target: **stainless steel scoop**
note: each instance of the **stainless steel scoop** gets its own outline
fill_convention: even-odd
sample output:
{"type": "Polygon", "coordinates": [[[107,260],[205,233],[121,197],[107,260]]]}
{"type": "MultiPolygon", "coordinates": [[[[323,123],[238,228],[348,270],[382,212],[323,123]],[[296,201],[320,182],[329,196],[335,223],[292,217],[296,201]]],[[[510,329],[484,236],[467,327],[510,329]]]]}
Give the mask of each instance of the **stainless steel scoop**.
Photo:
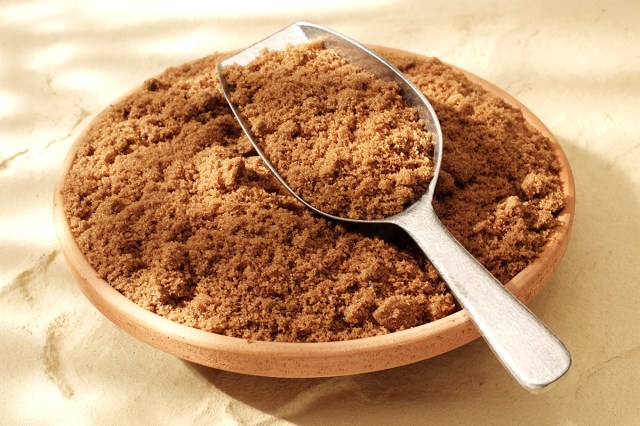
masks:
{"type": "Polygon", "coordinates": [[[442,159],[442,136],[439,122],[431,105],[418,88],[414,85],[397,69],[375,53],[358,43],[329,29],[310,23],[298,22],[276,33],[218,64],[218,75],[222,90],[232,110],[247,136],[270,170],[292,195],[311,210],[329,219],[362,224],[393,224],[402,228],[413,238],[438,271],[462,307],[466,310],[484,338],[502,363],[521,385],[531,391],[538,391],[562,377],[570,368],[571,356],[560,340],[473,257],[447,230],[437,217],[432,206],[432,200],[442,159]],[[261,149],[243,118],[231,100],[229,89],[224,80],[221,71],[231,64],[247,65],[265,49],[280,50],[287,46],[305,43],[317,39],[322,39],[326,48],[334,50],[350,62],[382,79],[394,81],[400,86],[407,104],[417,109],[428,130],[434,137],[433,163],[435,175],[422,197],[399,214],[377,220],[357,220],[339,217],[323,212],[300,197],[285,181],[261,149]]]}

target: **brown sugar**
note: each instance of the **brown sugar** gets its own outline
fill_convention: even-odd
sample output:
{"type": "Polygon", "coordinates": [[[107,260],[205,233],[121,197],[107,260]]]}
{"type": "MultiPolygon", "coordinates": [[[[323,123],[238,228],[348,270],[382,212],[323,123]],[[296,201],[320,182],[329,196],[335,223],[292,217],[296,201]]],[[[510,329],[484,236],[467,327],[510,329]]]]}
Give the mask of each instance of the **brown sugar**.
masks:
{"type": "MultiPolygon", "coordinates": [[[[455,301],[431,264],[407,238],[396,234],[393,239],[384,239],[316,217],[279,186],[245,138],[219,90],[214,70],[220,54],[170,69],[104,111],[78,142],[76,157],[63,188],[64,206],[72,231],[83,253],[101,277],[139,306],[178,322],[210,332],[256,340],[311,342],[352,339],[400,330],[442,318],[457,309],[455,301]]],[[[430,99],[441,122],[444,139],[443,165],[434,201],[435,211],[458,240],[504,283],[533,261],[553,235],[557,216],[564,204],[556,163],[548,141],[526,122],[519,111],[484,91],[438,60],[388,56],[389,60],[407,74],[430,99]]]]}
{"type": "Polygon", "coordinates": [[[292,189],[313,206],[333,215],[355,219],[377,219],[398,213],[422,195],[434,174],[431,159],[433,144],[431,133],[426,131],[417,111],[404,103],[400,86],[396,83],[379,79],[369,72],[350,64],[336,52],[325,48],[321,40],[273,51],[264,51],[246,66],[233,64],[222,71],[231,93],[231,98],[248,124],[261,149],[292,189]]]}

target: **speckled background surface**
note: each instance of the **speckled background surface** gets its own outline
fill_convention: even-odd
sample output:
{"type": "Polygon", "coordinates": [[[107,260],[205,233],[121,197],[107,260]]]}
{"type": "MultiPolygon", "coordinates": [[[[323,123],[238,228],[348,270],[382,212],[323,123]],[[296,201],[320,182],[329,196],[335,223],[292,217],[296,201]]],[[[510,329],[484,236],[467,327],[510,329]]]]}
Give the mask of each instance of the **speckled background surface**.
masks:
{"type": "Polygon", "coordinates": [[[638,242],[640,238],[640,122],[637,117],[640,94],[640,4],[630,1],[455,2],[416,1],[232,2],[220,5],[185,2],[7,1],[0,4],[0,303],[0,355],[2,424],[459,424],[640,424],[640,309],[638,242]],[[252,377],[195,366],[145,345],[115,327],[88,302],[73,283],[58,247],[52,220],[52,192],[63,159],[78,133],[112,100],[166,68],[220,50],[239,49],[299,19],[322,23],[361,41],[436,56],[487,79],[514,95],[544,121],[565,149],[576,179],[577,207],[572,240],[556,275],[530,306],[565,342],[574,356],[574,366],[565,379],[541,395],[528,395],[509,377],[481,340],[436,358],[392,370],[341,378],[293,380],[252,377]]]}

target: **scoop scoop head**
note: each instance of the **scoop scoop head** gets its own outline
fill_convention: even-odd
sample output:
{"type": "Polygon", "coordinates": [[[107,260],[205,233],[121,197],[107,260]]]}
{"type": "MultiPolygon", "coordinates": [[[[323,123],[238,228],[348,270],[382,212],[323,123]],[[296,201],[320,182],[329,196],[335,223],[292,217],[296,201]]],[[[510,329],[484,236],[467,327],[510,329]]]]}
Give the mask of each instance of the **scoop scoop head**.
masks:
{"type": "Polygon", "coordinates": [[[245,67],[265,50],[284,50],[287,46],[302,44],[321,39],[325,48],[333,50],[353,65],[369,72],[380,79],[397,83],[400,87],[403,98],[409,107],[416,109],[420,118],[425,124],[425,130],[432,134],[433,150],[432,159],[434,175],[429,184],[426,191],[416,203],[431,203],[442,159],[442,134],[438,119],[432,106],[419,89],[402,73],[394,66],[374,52],[358,42],[325,27],[306,22],[298,22],[283,29],[218,63],[218,75],[221,89],[235,116],[255,149],[270,170],[288,191],[307,207],[319,214],[332,219],[358,223],[362,222],[377,223],[388,222],[384,219],[378,220],[359,220],[337,216],[324,212],[304,199],[286,182],[259,145],[249,126],[240,113],[237,106],[231,99],[231,90],[222,76],[222,70],[234,63],[245,67]]]}

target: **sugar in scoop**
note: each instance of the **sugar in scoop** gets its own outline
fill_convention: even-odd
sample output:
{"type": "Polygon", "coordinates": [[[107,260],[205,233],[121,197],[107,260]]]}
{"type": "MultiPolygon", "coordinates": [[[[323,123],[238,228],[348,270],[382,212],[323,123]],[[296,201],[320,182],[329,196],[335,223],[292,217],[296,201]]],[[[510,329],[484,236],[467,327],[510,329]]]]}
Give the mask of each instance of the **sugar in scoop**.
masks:
{"type": "Polygon", "coordinates": [[[417,110],[407,104],[397,83],[380,79],[371,73],[350,63],[334,50],[326,48],[321,39],[279,50],[265,50],[246,66],[233,64],[221,71],[231,94],[231,99],[246,122],[262,150],[293,190],[315,207],[332,215],[357,219],[380,219],[400,212],[423,194],[434,175],[432,159],[433,138],[417,110]]]}

